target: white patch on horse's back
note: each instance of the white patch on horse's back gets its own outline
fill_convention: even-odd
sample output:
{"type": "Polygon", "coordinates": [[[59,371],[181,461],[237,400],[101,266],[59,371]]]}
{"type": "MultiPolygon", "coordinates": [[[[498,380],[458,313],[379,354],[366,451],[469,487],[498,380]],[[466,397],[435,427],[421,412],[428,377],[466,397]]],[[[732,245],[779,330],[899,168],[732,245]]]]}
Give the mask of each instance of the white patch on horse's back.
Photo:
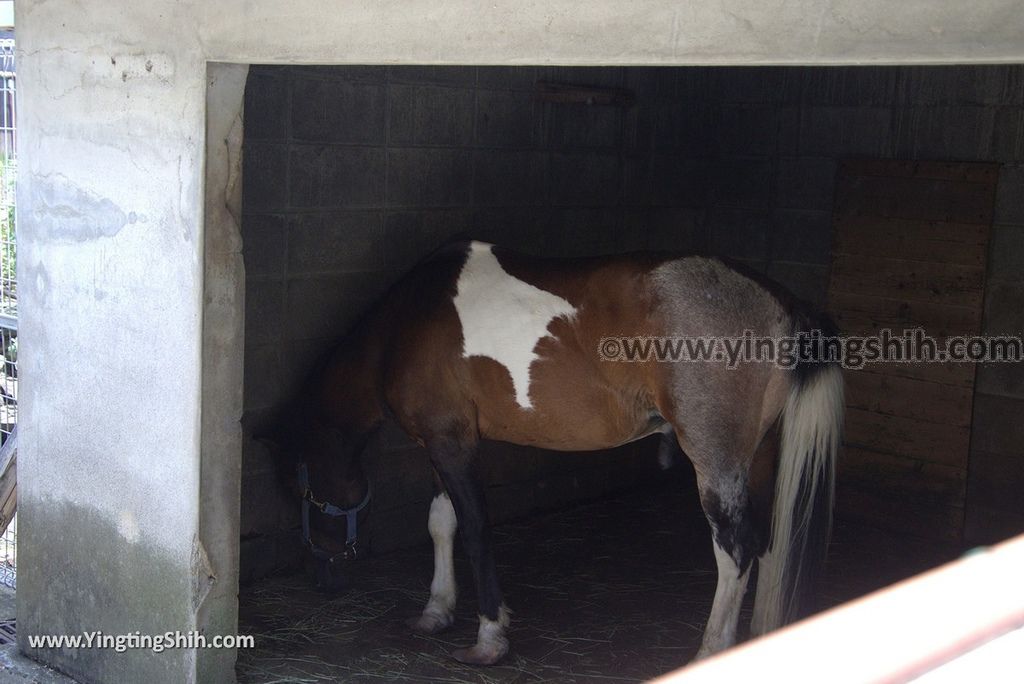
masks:
{"type": "Polygon", "coordinates": [[[495,360],[507,369],[512,379],[516,402],[523,408],[533,408],[529,393],[531,365],[538,357],[534,350],[541,339],[550,335],[548,325],[557,317],[572,317],[576,312],[575,308],[565,299],[516,278],[503,269],[494,254],[490,244],[473,241],[458,280],[456,296],[453,301],[459,315],[464,339],[463,357],[484,356],[495,360]]]}

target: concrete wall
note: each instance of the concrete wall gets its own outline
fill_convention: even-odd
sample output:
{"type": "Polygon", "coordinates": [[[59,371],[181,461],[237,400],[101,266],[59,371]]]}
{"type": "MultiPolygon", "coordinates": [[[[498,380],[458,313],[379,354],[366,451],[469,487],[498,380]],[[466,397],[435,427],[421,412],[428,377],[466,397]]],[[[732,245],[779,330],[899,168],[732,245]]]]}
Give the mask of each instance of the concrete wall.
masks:
{"type": "Polygon", "coordinates": [[[230,651],[215,652],[216,664],[204,669],[195,650],[77,652],[28,648],[27,635],[100,629],[108,633],[206,628],[210,634],[232,620],[225,603],[203,616],[205,597],[231,595],[234,572],[231,549],[222,549],[215,567],[205,568],[200,520],[239,493],[231,485],[201,494],[200,473],[212,467],[230,483],[238,455],[203,453],[201,445],[229,444],[238,427],[232,420],[204,420],[204,405],[233,403],[238,384],[202,374],[203,349],[215,334],[225,349],[240,345],[233,318],[223,328],[206,306],[230,304],[221,296],[239,286],[237,270],[204,270],[205,230],[233,231],[229,216],[204,216],[204,188],[227,188],[229,177],[204,177],[208,63],[688,64],[952,62],[1024,62],[1024,34],[1015,0],[882,2],[805,0],[777,5],[735,0],[686,5],[659,0],[635,7],[608,0],[525,5],[447,0],[441,3],[346,3],[328,11],[316,0],[281,2],[170,0],[115,1],[29,0],[18,3],[20,151],[19,207],[22,367],[19,484],[20,537],[19,638],[23,650],[86,681],[229,681],[234,657],[230,651]],[[210,579],[219,577],[228,585],[211,593],[210,579]]]}
{"type": "MultiPolygon", "coordinates": [[[[248,425],[257,426],[294,393],[313,360],[335,341],[382,292],[422,257],[456,235],[470,235],[530,253],[567,256],[649,249],[693,250],[705,247],[701,205],[696,166],[665,143],[654,160],[651,136],[640,132],[636,108],[536,103],[532,95],[537,80],[641,88],[665,77],[671,85],[681,73],[652,70],[477,67],[253,67],[247,88],[242,232],[248,289],[247,304],[245,399],[248,425]],[[657,188],[646,180],[652,165],[676,172],[657,188]]],[[[600,454],[572,455],[493,445],[483,447],[493,519],[502,520],[631,484],[657,468],[650,443],[600,454]]],[[[433,490],[427,456],[392,425],[363,458],[374,475],[375,493],[366,540],[377,552],[427,539],[425,516],[433,490]]],[[[256,575],[295,561],[296,502],[280,495],[277,468],[261,445],[248,441],[244,455],[242,577],[256,575]]]]}

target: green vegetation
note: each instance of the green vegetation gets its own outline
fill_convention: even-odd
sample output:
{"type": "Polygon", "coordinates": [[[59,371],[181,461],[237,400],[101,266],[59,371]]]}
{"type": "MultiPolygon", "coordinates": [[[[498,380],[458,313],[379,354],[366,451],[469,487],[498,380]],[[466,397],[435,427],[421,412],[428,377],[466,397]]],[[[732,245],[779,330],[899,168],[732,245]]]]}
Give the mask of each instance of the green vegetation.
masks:
{"type": "Polygon", "coordinates": [[[15,195],[16,181],[16,160],[0,156],[0,289],[0,304],[4,313],[17,314],[16,269],[17,258],[16,249],[15,195]]]}

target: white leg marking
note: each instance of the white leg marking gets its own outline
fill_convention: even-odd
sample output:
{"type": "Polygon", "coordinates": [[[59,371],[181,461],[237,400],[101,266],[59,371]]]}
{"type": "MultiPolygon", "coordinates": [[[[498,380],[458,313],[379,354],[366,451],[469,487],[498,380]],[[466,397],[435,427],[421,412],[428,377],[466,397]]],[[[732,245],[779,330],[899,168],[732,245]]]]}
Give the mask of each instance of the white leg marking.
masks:
{"type": "Polygon", "coordinates": [[[482,615],[478,616],[480,621],[478,632],[477,646],[485,648],[497,655],[498,659],[508,652],[509,643],[504,633],[510,624],[510,614],[506,606],[502,604],[499,609],[498,620],[493,621],[482,615]]]}
{"type": "Polygon", "coordinates": [[[503,603],[499,609],[498,620],[491,620],[480,614],[477,642],[474,646],[464,649],[458,649],[452,654],[456,659],[465,663],[486,665],[495,664],[506,655],[509,649],[509,642],[504,633],[510,623],[510,612],[503,603]]]}
{"type": "Polygon", "coordinates": [[[454,509],[447,494],[440,494],[433,499],[430,509],[428,524],[428,529],[434,544],[434,573],[432,581],[430,598],[419,619],[414,618],[410,623],[414,630],[426,633],[435,633],[453,624],[457,593],[453,561],[453,545],[457,522],[454,509]]]}
{"type": "Polygon", "coordinates": [[[572,317],[577,310],[565,299],[516,278],[505,271],[493,253],[491,244],[473,242],[457,283],[457,293],[453,300],[461,323],[464,343],[463,357],[486,356],[505,366],[511,377],[517,404],[526,409],[532,408],[529,392],[531,363],[538,358],[534,350],[539,340],[550,335],[547,325],[558,316],[572,317]]]}
{"type": "Polygon", "coordinates": [[[749,568],[741,575],[737,566],[730,555],[715,542],[714,549],[718,571],[718,580],[711,613],[705,629],[702,644],[697,655],[698,659],[711,655],[734,645],[739,614],[749,577],[749,568]]]}

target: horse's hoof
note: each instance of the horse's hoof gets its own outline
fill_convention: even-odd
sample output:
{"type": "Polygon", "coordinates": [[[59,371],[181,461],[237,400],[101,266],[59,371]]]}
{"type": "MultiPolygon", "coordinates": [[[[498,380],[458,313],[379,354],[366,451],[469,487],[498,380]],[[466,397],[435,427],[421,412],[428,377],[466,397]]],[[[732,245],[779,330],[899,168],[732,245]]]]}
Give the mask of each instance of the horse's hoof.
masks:
{"type": "Polygon", "coordinates": [[[479,643],[471,647],[458,649],[452,652],[452,657],[461,663],[475,665],[493,665],[498,663],[506,654],[508,650],[508,646],[507,642],[499,643],[481,644],[479,643]]]}
{"type": "Polygon", "coordinates": [[[418,634],[427,635],[432,635],[440,633],[446,630],[453,624],[453,620],[450,616],[446,617],[425,613],[405,620],[407,627],[418,634]]]}

